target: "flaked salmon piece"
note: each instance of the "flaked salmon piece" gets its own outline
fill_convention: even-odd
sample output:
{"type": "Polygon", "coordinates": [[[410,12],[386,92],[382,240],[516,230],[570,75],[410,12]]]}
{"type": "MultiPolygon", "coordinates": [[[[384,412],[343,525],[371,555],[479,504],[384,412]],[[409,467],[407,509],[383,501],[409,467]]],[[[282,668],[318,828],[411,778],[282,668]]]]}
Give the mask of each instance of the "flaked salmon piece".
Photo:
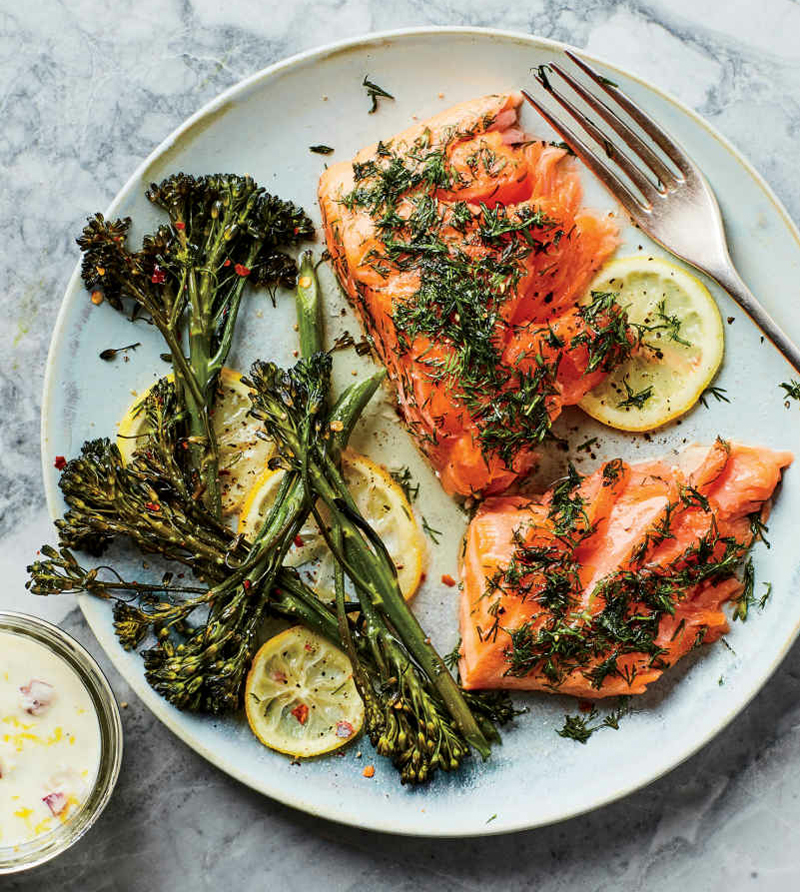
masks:
{"type": "Polygon", "coordinates": [[[594,310],[575,307],[593,276],[618,245],[618,229],[611,218],[583,209],[579,169],[564,149],[541,141],[523,142],[517,119],[520,93],[485,96],[456,106],[358,153],[353,160],[331,165],[320,178],[319,199],[332,263],[395,387],[401,416],[450,494],[481,495],[501,492],[535,464],[537,447],[564,406],[578,402],[630,348],[622,310],[612,302],[594,310]]]}
{"type": "Polygon", "coordinates": [[[508,496],[486,499],[468,527],[461,569],[461,680],[467,689],[504,688],[553,691],[588,698],[640,693],[698,643],[714,641],[729,628],[722,604],[741,595],[743,584],[736,575],[766,515],[783,469],[793,461],[792,453],[718,441],[711,446],[691,447],[678,457],[629,465],[618,458],[583,478],[571,467],[569,476],[539,498],[508,496]]]}

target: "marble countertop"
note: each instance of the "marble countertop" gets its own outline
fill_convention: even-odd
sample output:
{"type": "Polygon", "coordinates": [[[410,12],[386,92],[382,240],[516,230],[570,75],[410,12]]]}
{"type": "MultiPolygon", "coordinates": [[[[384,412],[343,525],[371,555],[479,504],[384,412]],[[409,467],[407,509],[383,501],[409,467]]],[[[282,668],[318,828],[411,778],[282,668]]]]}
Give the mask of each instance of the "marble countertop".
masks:
{"type": "Polygon", "coordinates": [[[796,843],[800,811],[800,644],[792,649],[766,690],[704,750],[653,785],[601,810],[549,828],[485,840],[440,841],[390,837],[336,825],[289,809],[250,791],[206,763],[156,721],[109,665],[71,599],[34,600],[24,592],[24,564],[49,534],[38,452],[42,377],[51,328],[77,253],[73,240],[87,214],[105,206],[141,159],[186,117],[227,86],[281,58],[314,45],[374,30],[420,25],[481,25],[534,33],[593,50],[665,88],[704,115],[742,150],[771,184],[795,220],[800,220],[800,181],[796,174],[800,111],[800,3],[796,0],[670,0],[530,0],[522,5],[489,0],[378,3],[371,0],[140,0],[129,5],[98,0],[38,0],[34,3],[0,4],[0,305],[7,323],[0,327],[0,572],[0,608],[37,612],[61,623],[97,656],[122,702],[127,752],[117,792],[99,824],[69,853],[27,875],[0,879],[2,890],[105,890],[306,889],[573,890],[787,890],[800,887],[800,855],[796,843]]]}

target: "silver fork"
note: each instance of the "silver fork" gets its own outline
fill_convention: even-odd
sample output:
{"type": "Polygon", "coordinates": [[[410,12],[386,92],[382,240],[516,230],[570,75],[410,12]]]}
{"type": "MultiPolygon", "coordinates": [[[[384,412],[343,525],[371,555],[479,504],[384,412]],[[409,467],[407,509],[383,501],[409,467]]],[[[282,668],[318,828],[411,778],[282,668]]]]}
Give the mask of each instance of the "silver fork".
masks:
{"type": "Polygon", "coordinates": [[[669,251],[710,276],[736,300],[795,369],[800,373],[800,350],[770,316],[747,287],[735,269],[728,251],[720,210],[712,189],[699,169],[665,132],[619,88],[574,54],[566,50],[566,55],[601,89],[603,96],[583,86],[556,62],[540,67],[537,77],[541,85],[565,110],[592,140],[603,147],[605,154],[628,178],[640,195],[636,194],[588,144],[524,89],[523,95],[561,136],[570,148],[603,183],[643,231],[669,251]],[[608,127],[601,129],[552,85],[546,69],[559,76],[596,114],[608,127]],[[677,170],[672,170],[623,119],[628,116],[661,150],[677,170]],[[655,179],[655,184],[621,147],[616,135],[655,179]]]}

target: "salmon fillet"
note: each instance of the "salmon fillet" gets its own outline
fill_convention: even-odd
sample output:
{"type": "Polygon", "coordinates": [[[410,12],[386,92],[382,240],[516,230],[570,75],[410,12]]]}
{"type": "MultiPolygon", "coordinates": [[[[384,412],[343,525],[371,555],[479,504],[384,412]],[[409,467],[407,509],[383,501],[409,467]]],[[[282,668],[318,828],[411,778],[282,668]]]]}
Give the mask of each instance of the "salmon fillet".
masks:
{"type": "Polygon", "coordinates": [[[698,643],[714,641],[729,628],[721,605],[742,595],[743,585],[736,574],[759,531],[782,470],[794,460],[792,454],[719,441],[710,447],[689,447],[680,457],[635,464],[616,459],[584,478],[571,467],[569,476],[538,499],[509,496],[489,498],[480,507],[467,531],[461,570],[461,678],[465,689],[508,688],[551,691],[589,698],[640,693],[698,643]]]}
{"type": "Polygon", "coordinates": [[[400,414],[449,494],[482,495],[501,492],[536,463],[536,449],[564,405],[577,403],[630,348],[623,311],[605,296],[588,307],[576,307],[592,277],[618,245],[618,230],[611,220],[581,207],[581,186],[577,167],[564,149],[541,141],[526,142],[516,122],[520,93],[487,96],[460,104],[358,153],[352,161],[331,165],[320,178],[319,197],[328,247],[336,273],[396,389],[400,414]]]}

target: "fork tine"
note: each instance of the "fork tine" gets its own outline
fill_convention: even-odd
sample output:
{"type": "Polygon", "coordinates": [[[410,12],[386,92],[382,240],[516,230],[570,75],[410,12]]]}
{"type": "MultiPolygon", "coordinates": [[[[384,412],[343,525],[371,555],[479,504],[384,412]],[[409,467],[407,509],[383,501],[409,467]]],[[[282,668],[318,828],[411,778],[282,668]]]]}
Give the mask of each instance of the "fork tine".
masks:
{"type": "Polygon", "coordinates": [[[694,173],[694,166],[684,153],[656,123],[643,111],[618,87],[598,73],[579,57],[570,51],[565,49],[565,54],[607,94],[614,99],[617,103],[664,152],[683,174],[687,176],[694,173]]]}
{"type": "Polygon", "coordinates": [[[651,206],[658,193],[656,187],[648,180],[637,166],[616,146],[608,138],[598,127],[573,105],[558,91],[554,88],[545,75],[539,73],[536,78],[542,86],[565,110],[580,126],[589,136],[605,149],[606,155],[618,165],[636,186],[651,206]]]}
{"type": "Polygon", "coordinates": [[[556,63],[551,63],[550,68],[558,74],[603,120],[610,125],[626,144],[652,172],[667,189],[674,187],[677,182],[676,176],[661,160],[617,114],[602,100],[589,91],[556,63]]]}
{"type": "Polygon", "coordinates": [[[561,136],[583,162],[604,184],[617,198],[630,215],[635,218],[641,214],[649,211],[609,167],[592,152],[585,143],[564,124],[556,118],[530,94],[526,90],[522,90],[523,96],[561,136]]]}

